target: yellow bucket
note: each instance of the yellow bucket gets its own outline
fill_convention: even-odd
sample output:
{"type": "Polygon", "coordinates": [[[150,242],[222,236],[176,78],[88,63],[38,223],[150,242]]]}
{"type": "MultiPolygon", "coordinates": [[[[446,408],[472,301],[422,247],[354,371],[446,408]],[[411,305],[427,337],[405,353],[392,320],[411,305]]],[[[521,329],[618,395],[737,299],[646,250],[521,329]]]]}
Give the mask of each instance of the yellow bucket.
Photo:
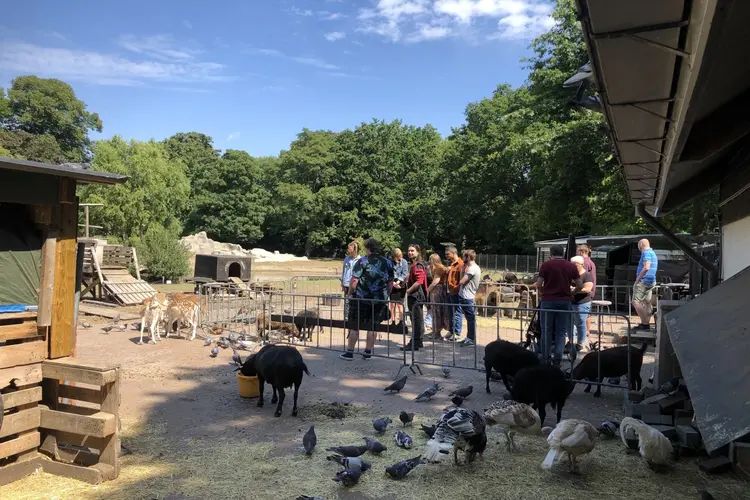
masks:
{"type": "Polygon", "coordinates": [[[254,398],[259,396],[259,382],[257,376],[250,377],[244,376],[237,372],[237,377],[239,389],[240,396],[244,398],[254,398]]]}

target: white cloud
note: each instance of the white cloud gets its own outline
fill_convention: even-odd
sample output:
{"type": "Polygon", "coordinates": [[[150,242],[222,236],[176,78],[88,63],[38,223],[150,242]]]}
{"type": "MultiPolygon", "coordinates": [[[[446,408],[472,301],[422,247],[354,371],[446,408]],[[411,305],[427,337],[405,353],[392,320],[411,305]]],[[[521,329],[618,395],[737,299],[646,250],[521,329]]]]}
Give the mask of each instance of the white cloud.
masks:
{"type": "Polygon", "coordinates": [[[338,66],[327,62],[321,59],[313,57],[295,56],[289,56],[280,51],[275,49],[253,48],[249,48],[245,50],[250,54],[264,55],[286,59],[296,62],[300,64],[307,65],[327,70],[336,70],[340,68],[338,66]]]}
{"type": "Polygon", "coordinates": [[[217,63],[177,59],[169,62],[149,60],[137,60],[106,53],[47,47],[21,42],[0,42],[0,71],[25,74],[34,74],[102,85],[132,86],[163,82],[213,82],[229,80],[233,78],[224,74],[225,66],[217,63]]]}
{"type": "Polygon", "coordinates": [[[290,7],[290,12],[295,15],[304,17],[308,17],[313,15],[313,11],[309,9],[301,9],[295,6],[290,7]]]}
{"type": "Polygon", "coordinates": [[[234,131],[236,132],[232,132],[227,136],[226,140],[227,142],[236,139],[240,138],[241,134],[239,131],[234,131]]]}
{"type": "Polygon", "coordinates": [[[327,21],[331,21],[339,19],[346,17],[346,15],[339,12],[319,11],[317,13],[321,20],[327,21]]]}
{"type": "Polygon", "coordinates": [[[117,42],[119,46],[129,51],[165,61],[180,60],[191,60],[203,52],[197,48],[193,48],[187,47],[185,43],[179,43],[170,35],[156,35],[143,37],[139,37],[134,35],[124,35],[119,38],[117,42]]]}
{"type": "Polygon", "coordinates": [[[376,0],[372,8],[362,8],[359,12],[360,31],[381,36],[393,42],[403,41],[409,43],[440,39],[448,36],[463,35],[475,37],[479,28],[477,21],[496,21],[497,32],[481,34],[492,39],[531,39],[553,27],[554,22],[550,16],[553,9],[552,0],[376,0]]]}
{"type": "Polygon", "coordinates": [[[188,20],[182,20],[182,23],[184,27],[188,29],[192,29],[193,28],[192,23],[188,20]]]}
{"type": "Polygon", "coordinates": [[[46,35],[52,38],[55,38],[59,40],[64,42],[68,42],[69,41],[67,37],[66,37],[62,34],[56,31],[50,31],[52,32],[47,32],[46,35]]]}
{"type": "Polygon", "coordinates": [[[346,36],[346,34],[342,32],[330,32],[325,34],[324,35],[325,39],[331,42],[333,42],[344,39],[346,36]]]}

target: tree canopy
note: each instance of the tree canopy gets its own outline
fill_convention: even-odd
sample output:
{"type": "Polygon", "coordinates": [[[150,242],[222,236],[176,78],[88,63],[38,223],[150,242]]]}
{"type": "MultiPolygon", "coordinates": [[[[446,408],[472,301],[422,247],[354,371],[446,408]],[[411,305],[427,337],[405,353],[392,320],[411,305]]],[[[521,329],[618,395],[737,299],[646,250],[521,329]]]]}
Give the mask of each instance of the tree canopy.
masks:
{"type": "MultiPolygon", "coordinates": [[[[561,86],[588,58],[572,0],[559,0],[553,14],[556,25],[531,43],[532,55],[524,61],[529,71],[526,83],[516,88],[500,83],[489,97],[466,105],[465,120],[443,139],[432,125],[416,126],[376,119],[339,132],[304,129],[279,157],[254,157],[243,151],[214,149],[212,137],[195,131],[178,133],[161,142],[128,142],[118,137],[90,144],[88,131],[102,129],[98,114],[89,112],[66,83],[29,76],[16,78],[7,96],[0,90],[0,154],[51,162],[86,159],[93,153],[93,169],[130,175],[129,183],[112,188],[85,187],[80,192],[83,201],[106,203],[94,216],[107,233],[130,241],[151,238],[150,250],[155,256],[166,236],[201,231],[218,240],[312,255],[340,255],[352,238],[377,237],[388,248],[414,241],[433,249],[446,240],[487,253],[524,253],[532,251],[535,240],[578,234],[621,234],[646,230],[644,223],[636,217],[600,114],[573,104],[574,92],[561,86]]],[[[664,220],[675,230],[697,233],[716,228],[715,204],[707,202],[710,194],[664,220]]],[[[174,272],[175,266],[160,265],[163,273],[174,272]]]]}

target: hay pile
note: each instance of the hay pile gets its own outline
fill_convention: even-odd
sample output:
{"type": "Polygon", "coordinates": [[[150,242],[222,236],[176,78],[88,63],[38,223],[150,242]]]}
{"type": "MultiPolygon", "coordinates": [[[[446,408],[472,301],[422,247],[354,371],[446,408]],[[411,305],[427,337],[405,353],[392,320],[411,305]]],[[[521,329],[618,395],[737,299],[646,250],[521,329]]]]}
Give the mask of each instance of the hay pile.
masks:
{"type": "MultiPolygon", "coordinates": [[[[252,442],[239,438],[175,440],[168,439],[164,425],[123,422],[123,444],[133,453],[122,458],[122,471],[118,480],[95,486],[46,474],[36,474],[0,489],[0,497],[17,500],[62,499],[160,499],[177,494],[192,499],[251,498],[255,500],[288,500],[303,494],[319,496],[331,500],[338,498],[343,488],[331,480],[339,466],[325,460],[325,447],[362,443],[362,435],[372,436],[371,417],[367,408],[342,406],[346,415],[343,419],[325,417],[326,405],[315,405],[302,410],[297,434],[268,442],[252,442]],[[311,458],[297,449],[309,423],[315,423],[319,444],[311,458]]],[[[373,470],[364,474],[359,484],[352,489],[359,499],[419,500],[424,499],[549,499],[574,498],[578,500],[644,498],[696,499],[698,489],[708,486],[717,498],[747,498],[747,484],[727,477],[713,478],[702,476],[693,462],[685,460],[672,472],[658,475],[647,469],[640,457],[626,454],[618,440],[600,442],[594,452],[580,460],[582,474],[577,477],[568,476],[565,463],[549,472],[540,470],[540,465],[546,452],[544,439],[520,436],[521,453],[511,455],[505,451],[503,438],[492,428],[486,454],[470,466],[453,466],[451,457],[441,465],[421,465],[404,480],[395,482],[384,474],[384,466],[419,454],[427,441],[417,422],[433,420],[417,415],[414,428],[407,428],[415,443],[413,450],[403,450],[395,446],[392,435],[401,423],[397,423],[380,439],[389,449],[379,457],[367,453],[362,457],[373,463],[373,470]]]]}

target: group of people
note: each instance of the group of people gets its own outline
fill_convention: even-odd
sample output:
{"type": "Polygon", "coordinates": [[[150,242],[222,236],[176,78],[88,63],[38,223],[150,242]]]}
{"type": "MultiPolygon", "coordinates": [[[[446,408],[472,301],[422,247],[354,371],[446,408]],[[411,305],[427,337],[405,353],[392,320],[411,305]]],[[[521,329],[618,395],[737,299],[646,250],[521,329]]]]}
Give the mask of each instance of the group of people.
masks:
{"type": "MultiPolygon", "coordinates": [[[[591,249],[586,245],[578,245],[577,254],[568,261],[564,259],[564,247],[557,245],[550,248],[550,259],[541,265],[536,285],[541,297],[539,306],[542,335],[542,354],[544,359],[548,359],[552,353],[553,364],[560,365],[567,341],[575,351],[583,351],[590,329],[591,307],[596,291],[596,266],[590,257],[591,249]]],[[[633,290],[633,305],[640,318],[640,324],[635,327],[639,330],[650,330],[650,318],[652,314],[652,292],[655,285],[658,262],[656,255],[647,239],[641,239],[638,243],[638,248],[641,254],[633,290]]]]}
{"type": "Polygon", "coordinates": [[[423,258],[421,246],[413,243],[408,245],[406,255],[398,248],[392,250],[390,258],[384,256],[380,241],[370,238],[364,242],[364,256],[360,256],[359,244],[354,240],[348,245],[341,278],[344,295],[344,316],[351,326],[347,338],[347,351],[341,355],[342,359],[351,360],[354,356],[354,349],[359,338],[359,325],[371,325],[367,332],[366,345],[362,355],[365,360],[372,356],[375,339],[374,325],[389,321],[396,331],[409,331],[404,324],[405,311],[409,312],[411,318],[412,338],[401,350],[418,350],[423,347],[425,316],[423,307],[428,306],[427,316],[432,326],[432,338],[458,342],[459,346],[474,346],[476,342],[476,318],[474,300],[479,287],[481,270],[477,264],[475,251],[467,248],[460,258],[456,246],[448,246],[445,251],[447,266],[437,253],[432,253],[426,263],[423,258]],[[463,316],[467,319],[467,333],[465,338],[461,339],[463,316]]]}

